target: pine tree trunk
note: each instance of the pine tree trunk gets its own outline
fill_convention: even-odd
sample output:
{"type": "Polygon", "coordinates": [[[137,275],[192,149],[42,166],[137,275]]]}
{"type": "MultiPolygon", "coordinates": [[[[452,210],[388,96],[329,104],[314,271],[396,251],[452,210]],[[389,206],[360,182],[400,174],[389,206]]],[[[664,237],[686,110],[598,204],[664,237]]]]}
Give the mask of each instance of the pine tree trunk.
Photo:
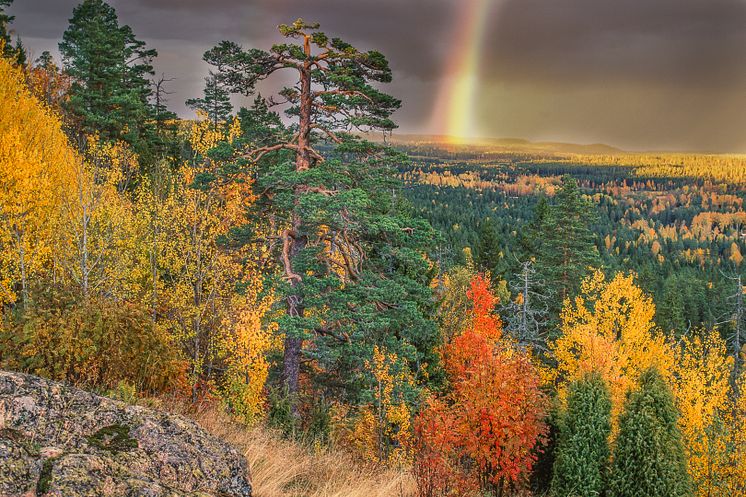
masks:
{"type": "MultiPolygon", "coordinates": [[[[312,67],[310,45],[310,37],[305,36],[304,48],[307,59],[300,75],[300,84],[301,88],[299,112],[299,130],[296,157],[296,171],[308,170],[311,166],[310,141],[312,112],[311,73],[312,67]]],[[[291,408],[294,417],[298,418],[297,397],[299,386],[300,361],[302,352],[302,338],[294,336],[286,336],[284,343],[283,372],[283,382],[289,396],[291,408]]],[[[296,212],[291,221],[294,235],[291,240],[290,255],[290,264],[292,269],[297,255],[305,248],[306,240],[302,232],[302,220],[296,212]]],[[[305,315],[302,298],[295,289],[300,283],[295,279],[290,279],[291,291],[287,298],[287,310],[289,316],[301,318],[305,315]]],[[[298,185],[295,192],[297,203],[302,192],[302,185],[298,185]]]]}
{"type": "MultiPolygon", "coordinates": [[[[302,348],[302,338],[290,335],[286,335],[284,342],[283,373],[283,382],[288,394],[292,411],[294,417],[298,416],[296,399],[299,388],[299,381],[300,363],[302,348]]],[[[287,311],[289,316],[300,318],[304,317],[304,307],[301,296],[297,292],[291,290],[287,298],[287,311]]],[[[292,243],[290,255],[291,263],[305,247],[305,239],[301,236],[297,236],[292,243]]],[[[294,289],[298,286],[297,280],[291,280],[291,288],[294,289]]],[[[294,219],[294,227],[298,220],[294,219]]]]}

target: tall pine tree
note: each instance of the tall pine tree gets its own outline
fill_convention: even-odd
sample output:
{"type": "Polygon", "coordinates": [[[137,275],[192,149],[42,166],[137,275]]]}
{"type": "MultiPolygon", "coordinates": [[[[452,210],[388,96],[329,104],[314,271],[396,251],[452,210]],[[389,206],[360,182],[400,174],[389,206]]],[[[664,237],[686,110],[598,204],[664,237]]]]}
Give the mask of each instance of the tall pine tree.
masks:
{"type": "Polygon", "coordinates": [[[283,380],[297,417],[296,401],[302,364],[312,365],[308,370],[329,393],[345,396],[353,402],[369,395],[371,385],[366,366],[377,347],[395,356],[402,366],[426,377],[437,360],[433,352],[437,337],[433,324],[426,317],[432,309],[428,262],[424,256],[435,235],[427,223],[410,215],[393,167],[403,157],[345,133],[347,129],[389,131],[396,126],[390,118],[401,102],[375,88],[372,84],[391,82],[391,71],[385,57],[377,51],[362,52],[343,41],[318,31],[318,25],[299,20],[279,28],[288,41],[267,51],[243,48],[227,40],[205,54],[205,60],[216,68],[218,81],[234,92],[251,95],[257,82],[277,72],[291,73],[295,84],[278,91],[279,100],[269,99],[270,106],[282,102],[291,124],[289,131],[274,125],[275,133],[259,132],[262,121],[272,126],[272,115],[261,98],[248,130],[256,139],[249,142],[238,163],[244,167],[256,167],[257,184],[264,215],[273,221],[279,233],[277,257],[283,272],[285,311],[279,322],[284,337],[283,380]]]}
{"type": "Polygon", "coordinates": [[[153,111],[149,101],[152,91],[148,77],[153,75],[152,61],[158,55],[155,50],[147,48],[144,42],[137,39],[128,25],[120,26],[115,10],[103,0],[84,0],[74,11],[68,27],[59,46],[65,69],[72,79],[68,107],[81,131],[87,134],[98,133],[103,140],[123,140],[134,146],[136,151],[147,155],[153,131],[152,121],[153,111]]]}
{"type": "Polygon", "coordinates": [[[660,374],[654,369],[649,369],[640,377],[638,390],[632,392],[629,396],[619,422],[619,434],[616,441],[608,494],[611,497],[683,497],[692,495],[685,456],[680,433],[677,425],[678,415],[671,391],[660,374]]]}
{"type": "Polygon", "coordinates": [[[610,452],[608,442],[611,430],[611,398],[603,380],[599,374],[590,374],[582,379],[573,383],[569,389],[567,408],[560,422],[560,431],[553,470],[552,493],[555,497],[597,497],[604,495],[607,483],[610,452]]]}

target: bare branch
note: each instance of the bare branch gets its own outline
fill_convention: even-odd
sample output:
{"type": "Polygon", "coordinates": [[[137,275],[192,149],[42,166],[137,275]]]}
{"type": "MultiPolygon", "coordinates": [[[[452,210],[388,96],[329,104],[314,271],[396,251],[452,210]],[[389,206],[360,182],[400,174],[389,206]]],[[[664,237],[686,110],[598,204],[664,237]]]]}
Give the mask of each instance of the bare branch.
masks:
{"type": "Polygon", "coordinates": [[[338,144],[342,143],[342,140],[332,131],[328,129],[317,124],[315,124],[310,127],[313,129],[318,129],[325,133],[331,140],[338,144]]]}
{"type": "Polygon", "coordinates": [[[335,95],[354,96],[358,96],[363,98],[369,102],[374,103],[373,99],[369,96],[363,92],[356,90],[320,90],[313,93],[314,98],[318,96],[325,95],[335,95]]]}
{"type": "Polygon", "coordinates": [[[298,147],[292,143],[284,142],[282,143],[265,147],[261,147],[243,155],[243,157],[248,159],[252,162],[257,162],[265,155],[271,152],[286,149],[297,151],[298,147]]]}
{"type": "Polygon", "coordinates": [[[291,230],[284,230],[282,234],[283,246],[282,252],[282,256],[285,273],[285,279],[290,281],[294,281],[301,282],[302,278],[292,270],[292,265],[290,259],[290,250],[292,234],[291,230]]]}

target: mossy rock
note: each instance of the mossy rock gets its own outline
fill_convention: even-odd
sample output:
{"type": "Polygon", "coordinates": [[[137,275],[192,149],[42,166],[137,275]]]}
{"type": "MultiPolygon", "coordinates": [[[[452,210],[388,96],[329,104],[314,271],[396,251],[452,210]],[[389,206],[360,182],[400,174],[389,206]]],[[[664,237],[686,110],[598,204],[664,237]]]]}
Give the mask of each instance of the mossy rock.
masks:
{"type": "Polygon", "coordinates": [[[12,372],[0,371],[0,411],[3,423],[0,427],[0,496],[41,495],[60,495],[68,497],[88,495],[143,495],[252,497],[251,486],[245,459],[232,447],[207,433],[195,423],[179,416],[139,406],[130,405],[35,376],[12,372]]]}
{"type": "Polygon", "coordinates": [[[49,491],[51,483],[52,477],[52,471],[54,463],[57,458],[51,458],[43,460],[42,466],[36,486],[36,495],[42,495],[49,491]]]}
{"type": "Polygon", "coordinates": [[[138,441],[129,435],[130,429],[127,425],[115,424],[101,428],[92,435],[87,438],[89,445],[113,453],[129,451],[138,448],[138,441]]]}
{"type": "Polygon", "coordinates": [[[25,435],[21,431],[10,428],[2,428],[0,431],[0,437],[14,442],[25,450],[29,456],[35,457],[39,456],[40,447],[39,444],[32,441],[25,435]]]}

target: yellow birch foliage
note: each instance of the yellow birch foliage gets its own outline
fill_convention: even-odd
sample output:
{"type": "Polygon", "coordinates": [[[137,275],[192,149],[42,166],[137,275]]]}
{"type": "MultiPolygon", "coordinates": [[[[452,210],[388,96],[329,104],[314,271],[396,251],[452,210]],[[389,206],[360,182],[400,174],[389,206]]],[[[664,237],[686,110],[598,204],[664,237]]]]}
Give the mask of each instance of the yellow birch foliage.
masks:
{"type": "Polygon", "coordinates": [[[732,400],[730,411],[733,415],[726,420],[728,436],[728,460],[726,464],[726,481],[724,491],[719,495],[746,495],[746,373],[742,373],[738,383],[738,390],[741,394],[732,400]]]}
{"type": "Polygon", "coordinates": [[[476,275],[476,271],[471,265],[465,266],[456,266],[442,276],[442,284],[437,290],[439,301],[437,316],[439,326],[445,342],[449,342],[452,338],[463,330],[470,327],[472,316],[472,303],[467,295],[470,283],[476,275]]]}
{"type": "Polygon", "coordinates": [[[728,452],[727,425],[731,416],[729,375],[734,362],[727,354],[726,344],[717,331],[713,330],[694,337],[684,339],[679,350],[675,369],[673,390],[680,414],[679,425],[688,459],[688,469],[697,490],[699,496],[722,495],[729,467],[728,452]]]}
{"type": "Polygon", "coordinates": [[[617,274],[611,281],[607,281],[602,272],[596,271],[583,282],[580,295],[566,305],[561,314],[561,335],[551,347],[558,365],[554,377],[560,396],[564,400],[568,383],[583,377],[585,373],[595,371],[600,373],[609,386],[612,399],[612,414],[615,419],[620,412],[626,393],[635,385],[640,374],[653,365],[666,377],[670,376],[673,364],[673,352],[653,322],[655,307],[651,299],[636,286],[632,275],[617,274]]]}
{"type": "Polygon", "coordinates": [[[86,161],[77,161],[71,171],[71,189],[63,204],[58,246],[55,250],[56,265],[62,269],[62,281],[85,296],[96,293],[133,301],[141,295],[143,274],[146,269],[146,264],[140,248],[146,227],[138,222],[133,203],[123,191],[130,181],[137,167],[137,157],[126,144],[101,142],[97,136],[88,137],[86,161]]]}
{"type": "Polygon", "coordinates": [[[411,462],[413,446],[412,415],[404,397],[405,390],[414,385],[414,379],[403,363],[399,360],[397,355],[375,346],[372,359],[366,362],[366,366],[375,380],[374,399],[372,404],[362,409],[355,422],[352,432],[345,437],[348,441],[365,460],[369,462],[401,465],[411,462]]]}
{"type": "Polygon", "coordinates": [[[263,297],[256,249],[250,247],[231,251],[217,242],[233,228],[246,224],[247,210],[255,199],[251,191],[252,181],[248,174],[242,180],[226,183],[195,184],[202,173],[213,174],[219,165],[206,158],[207,152],[221,141],[233,141],[241,131],[237,119],[225,127],[215,127],[208,121],[202,120],[192,124],[188,131],[194,159],[179,168],[168,198],[162,200],[149,195],[143,198],[161,204],[157,211],[161,234],[150,242],[164,245],[148,250],[160,259],[157,265],[168,277],[168,283],[158,300],[174,336],[182,344],[191,362],[191,382],[194,387],[200,382],[210,365],[226,360],[227,376],[223,385],[228,401],[241,416],[252,421],[262,407],[266,365],[262,356],[271,348],[273,329],[262,329],[263,316],[269,311],[271,297],[263,297]],[[246,295],[237,298],[235,290],[238,285],[247,288],[246,295]]]}
{"type": "Polygon", "coordinates": [[[30,278],[47,270],[52,252],[54,232],[59,222],[60,207],[70,184],[72,167],[80,160],[62,131],[60,119],[30,94],[24,82],[22,73],[5,59],[0,59],[0,304],[12,303],[26,294],[30,278]]]}
{"type": "Polygon", "coordinates": [[[280,348],[280,342],[276,323],[267,323],[265,318],[273,304],[273,295],[263,295],[263,286],[260,273],[254,270],[251,281],[244,295],[237,297],[236,318],[224,320],[222,331],[218,338],[220,352],[224,359],[226,370],[222,377],[221,388],[224,399],[231,409],[248,424],[255,422],[265,411],[266,404],[265,387],[270,365],[267,356],[271,352],[280,348]]]}

